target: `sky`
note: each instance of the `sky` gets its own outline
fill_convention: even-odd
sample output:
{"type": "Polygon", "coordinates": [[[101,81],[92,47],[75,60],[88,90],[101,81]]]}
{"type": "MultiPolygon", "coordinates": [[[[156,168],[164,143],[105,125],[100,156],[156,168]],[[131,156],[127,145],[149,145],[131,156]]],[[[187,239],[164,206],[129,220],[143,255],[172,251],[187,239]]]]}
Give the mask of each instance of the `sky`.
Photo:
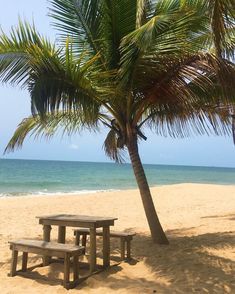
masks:
{"type": "MultiPolygon", "coordinates": [[[[6,85],[0,84],[0,158],[25,159],[56,160],[89,161],[102,162],[110,161],[105,155],[103,149],[103,144],[107,130],[101,130],[101,132],[94,134],[84,132],[73,136],[71,138],[58,136],[49,141],[44,139],[36,140],[32,138],[27,139],[22,149],[9,154],[3,155],[4,149],[7,143],[13,134],[15,129],[22,119],[30,115],[30,100],[28,92],[6,85]]],[[[200,136],[184,139],[173,139],[160,137],[150,131],[146,130],[145,134],[149,140],[140,143],[140,154],[144,163],[153,164],[184,165],[206,166],[235,167],[235,148],[233,144],[232,138],[228,137],[200,136]]],[[[44,0],[10,0],[6,1],[0,0],[0,25],[4,32],[9,32],[12,26],[16,26],[18,22],[18,16],[31,22],[33,18],[38,31],[47,36],[52,40],[55,40],[56,33],[50,24],[51,21],[47,14],[49,5],[48,1],[44,0]]]]}

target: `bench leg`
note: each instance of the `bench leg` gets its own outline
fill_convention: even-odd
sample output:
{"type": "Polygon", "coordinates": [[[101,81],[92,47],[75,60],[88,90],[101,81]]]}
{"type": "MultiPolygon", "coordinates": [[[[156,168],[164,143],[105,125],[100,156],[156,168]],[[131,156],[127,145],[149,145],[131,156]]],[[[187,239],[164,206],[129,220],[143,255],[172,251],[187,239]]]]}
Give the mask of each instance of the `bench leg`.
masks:
{"type": "Polygon", "coordinates": [[[83,234],[82,239],[82,246],[84,246],[86,248],[87,234],[83,234]]]}
{"type": "Polygon", "coordinates": [[[121,255],[121,260],[125,260],[125,240],[126,239],[122,238],[120,240],[120,245],[121,249],[120,247],[121,255]]]}
{"type": "Polygon", "coordinates": [[[79,273],[77,272],[79,272],[78,267],[79,265],[78,260],[78,256],[74,256],[73,259],[73,281],[76,283],[77,282],[79,277],[79,273]]]}
{"type": "MultiPolygon", "coordinates": [[[[50,242],[50,238],[51,226],[49,225],[44,225],[43,228],[43,240],[47,242],[50,242]]],[[[43,266],[45,266],[49,265],[51,259],[49,258],[51,257],[45,256],[43,258],[43,266]]]]}
{"type": "Polygon", "coordinates": [[[11,265],[10,276],[12,277],[16,275],[17,262],[18,256],[18,251],[13,248],[12,251],[12,256],[11,265]]]}
{"type": "Polygon", "coordinates": [[[76,231],[75,240],[75,245],[78,246],[80,245],[80,233],[79,235],[76,231]]]}
{"type": "Polygon", "coordinates": [[[127,240],[127,260],[130,260],[131,258],[131,240],[127,240]]]}
{"type": "Polygon", "coordinates": [[[28,252],[23,252],[22,261],[22,271],[25,272],[27,271],[27,266],[28,256],[28,252]]]}
{"type": "Polygon", "coordinates": [[[64,288],[69,289],[70,287],[70,254],[66,253],[65,255],[64,262],[64,288]]]}

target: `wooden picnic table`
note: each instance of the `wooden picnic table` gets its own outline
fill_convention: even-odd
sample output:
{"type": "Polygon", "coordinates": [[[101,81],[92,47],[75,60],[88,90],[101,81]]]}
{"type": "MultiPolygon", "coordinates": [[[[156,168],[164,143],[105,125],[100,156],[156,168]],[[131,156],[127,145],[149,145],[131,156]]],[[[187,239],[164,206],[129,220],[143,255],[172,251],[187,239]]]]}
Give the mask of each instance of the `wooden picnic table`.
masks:
{"type": "MultiPolygon", "coordinates": [[[[104,268],[111,266],[110,265],[110,226],[114,226],[114,222],[118,218],[108,217],[91,216],[81,215],[59,214],[58,215],[38,216],[39,224],[43,224],[43,240],[49,243],[50,239],[51,225],[58,226],[58,243],[65,243],[66,227],[78,227],[89,228],[90,232],[90,257],[89,261],[91,273],[96,270],[96,228],[103,228],[103,264],[104,268]]],[[[49,261],[49,257],[45,257],[43,261],[43,265],[48,265],[49,261]]]]}

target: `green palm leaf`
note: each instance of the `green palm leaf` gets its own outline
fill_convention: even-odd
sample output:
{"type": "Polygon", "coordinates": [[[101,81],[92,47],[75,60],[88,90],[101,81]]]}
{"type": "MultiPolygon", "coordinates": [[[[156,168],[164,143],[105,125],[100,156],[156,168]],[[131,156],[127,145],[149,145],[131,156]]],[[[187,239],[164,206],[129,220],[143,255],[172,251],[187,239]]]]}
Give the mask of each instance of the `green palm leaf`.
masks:
{"type": "Polygon", "coordinates": [[[86,117],[84,117],[84,112],[73,111],[68,113],[64,112],[51,113],[47,113],[42,119],[39,115],[31,116],[22,120],[9,142],[4,153],[13,151],[17,149],[21,148],[25,140],[28,135],[35,137],[33,138],[44,137],[48,139],[53,137],[57,132],[63,130],[62,134],[65,134],[71,136],[72,134],[80,132],[85,129],[92,131],[98,130],[99,126],[99,120],[103,118],[102,114],[98,115],[96,120],[88,121],[86,117]]]}
{"type": "Polygon", "coordinates": [[[13,84],[21,84],[26,87],[27,83],[27,79],[30,71],[30,60],[34,57],[30,55],[32,48],[43,48],[52,54],[56,51],[54,45],[50,44],[48,40],[40,36],[36,30],[34,26],[30,26],[28,23],[24,23],[19,20],[19,24],[18,28],[12,30],[9,37],[2,32],[0,36],[0,80],[4,82],[10,82],[13,84]]]}
{"type": "Polygon", "coordinates": [[[154,241],[163,244],[168,243],[157,217],[144,171],[138,152],[138,141],[146,138],[141,131],[144,126],[148,126],[160,135],[180,138],[195,135],[235,135],[234,111],[235,107],[235,67],[234,63],[235,41],[235,12],[233,0],[70,0],[50,0],[51,6],[50,14],[60,35],[60,44],[52,44],[46,39],[39,35],[34,27],[20,21],[18,29],[13,29],[9,37],[3,32],[0,36],[0,81],[25,86],[30,91],[33,116],[26,119],[20,124],[7,147],[8,152],[22,146],[27,135],[52,137],[59,128],[69,135],[82,129],[97,130],[100,125],[106,126],[109,131],[104,143],[104,151],[111,159],[122,163],[124,150],[128,150],[154,241]]]}
{"type": "Polygon", "coordinates": [[[99,7],[99,1],[97,0],[89,1],[79,0],[50,0],[51,6],[50,15],[54,20],[53,24],[59,31],[62,38],[62,45],[69,35],[75,45],[77,53],[80,53],[87,49],[91,54],[95,54],[102,53],[102,43],[99,42],[99,30],[100,22],[98,13],[99,7]]]}
{"type": "Polygon", "coordinates": [[[181,54],[182,50],[186,54],[199,49],[191,45],[188,41],[188,34],[197,18],[197,14],[193,11],[183,16],[177,9],[173,10],[170,6],[170,11],[164,14],[165,8],[164,6],[163,12],[159,10],[157,15],[153,17],[145,24],[128,35],[122,40],[120,48],[121,54],[121,66],[119,71],[121,82],[129,82],[135,79],[134,73],[138,71],[136,68],[141,61],[148,56],[151,61],[154,54],[159,57],[164,56],[168,56],[169,59],[177,54],[181,54]]]}
{"type": "Polygon", "coordinates": [[[235,33],[235,25],[234,21],[235,17],[235,5],[233,0],[209,0],[208,3],[208,10],[210,14],[211,22],[211,26],[213,33],[214,42],[216,50],[218,56],[222,56],[224,54],[229,57],[234,57],[230,55],[231,51],[226,49],[228,42],[233,43],[233,50],[235,47],[234,39],[235,33]],[[231,29],[232,28],[234,29],[229,31],[226,29],[231,29]]]}

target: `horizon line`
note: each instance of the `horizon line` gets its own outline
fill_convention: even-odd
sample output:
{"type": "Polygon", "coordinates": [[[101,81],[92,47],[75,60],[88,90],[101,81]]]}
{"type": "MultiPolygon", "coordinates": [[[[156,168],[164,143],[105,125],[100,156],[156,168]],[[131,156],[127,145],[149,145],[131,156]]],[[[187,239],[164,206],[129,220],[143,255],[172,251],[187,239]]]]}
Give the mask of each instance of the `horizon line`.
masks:
{"type": "MultiPolygon", "coordinates": [[[[73,162],[92,163],[101,163],[114,164],[123,165],[128,164],[126,165],[131,165],[131,162],[117,163],[110,161],[99,161],[75,160],[71,160],[53,159],[38,159],[20,158],[4,158],[0,157],[0,160],[9,160],[28,161],[41,161],[60,162],[73,162]]],[[[218,168],[235,169],[235,165],[234,167],[222,166],[218,166],[200,165],[194,165],[176,164],[157,163],[143,163],[143,165],[149,165],[168,166],[187,167],[193,167],[212,168],[218,168]]]]}

